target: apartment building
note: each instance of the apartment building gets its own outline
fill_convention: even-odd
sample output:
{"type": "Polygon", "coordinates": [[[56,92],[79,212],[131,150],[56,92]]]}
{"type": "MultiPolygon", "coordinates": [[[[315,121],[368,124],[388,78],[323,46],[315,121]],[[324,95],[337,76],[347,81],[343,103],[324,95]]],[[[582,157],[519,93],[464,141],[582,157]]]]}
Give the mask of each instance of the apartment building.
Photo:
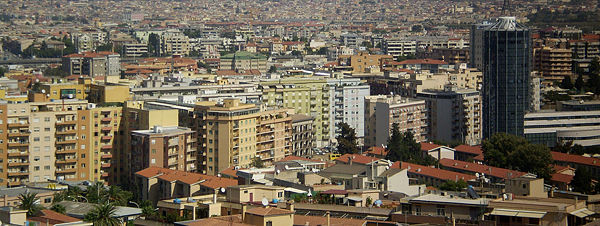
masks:
{"type": "Polygon", "coordinates": [[[458,141],[470,145],[476,145],[480,143],[482,138],[481,111],[481,97],[478,91],[470,89],[459,89],[453,85],[446,85],[444,90],[429,90],[418,93],[418,98],[426,100],[427,112],[427,117],[429,128],[429,140],[438,140],[448,142],[458,141]]]}
{"type": "Polygon", "coordinates": [[[370,85],[362,84],[359,78],[347,78],[345,79],[331,79],[327,80],[327,84],[332,87],[333,95],[333,104],[330,105],[331,109],[333,121],[331,123],[336,126],[331,128],[330,134],[337,134],[340,132],[339,123],[347,123],[351,128],[355,129],[356,135],[359,141],[359,145],[363,143],[365,122],[364,119],[364,101],[365,97],[370,95],[370,85]]]}
{"type": "Polygon", "coordinates": [[[76,83],[49,83],[41,84],[40,87],[41,92],[46,95],[47,99],[51,100],[70,99],[76,99],[83,100],[87,98],[87,86],[81,82],[76,83]]]}
{"type": "Polygon", "coordinates": [[[372,55],[365,52],[361,52],[356,55],[352,55],[350,58],[350,64],[354,73],[376,73],[380,72],[380,70],[383,64],[388,61],[393,61],[393,56],[389,55],[372,55]]]}
{"type": "MultiPolygon", "coordinates": [[[[124,161],[118,158],[119,151],[123,149],[123,143],[127,138],[124,134],[124,129],[122,126],[123,107],[95,107],[91,104],[91,108],[80,110],[81,116],[81,120],[85,124],[81,129],[87,129],[87,136],[89,141],[87,145],[89,150],[88,158],[90,158],[88,170],[85,172],[91,180],[105,181],[110,184],[117,184],[119,175],[119,170],[114,166],[117,165],[117,161],[124,161]]],[[[79,146],[83,149],[84,146],[79,146]]]]}
{"type": "Polygon", "coordinates": [[[545,47],[534,50],[534,70],[538,71],[543,78],[545,83],[551,85],[562,81],[566,77],[572,78],[573,74],[571,66],[572,64],[572,51],[568,49],[545,47]]]}
{"type": "Polygon", "coordinates": [[[265,165],[270,165],[292,154],[292,118],[287,109],[279,109],[275,110],[261,111],[259,117],[258,117],[256,145],[256,156],[260,158],[265,165]]]}
{"type": "Polygon", "coordinates": [[[70,75],[86,75],[91,77],[100,76],[119,76],[121,67],[120,62],[120,56],[118,53],[110,52],[100,52],[96,53],[92,52],[84,52],[80,53],[77,53],[66,55],[62,57],[62,69],[70,75]]]}
{"type": "Polygon", "coordinates": [[[195,108],[194,112],[196,119],[195,126],[198,132],[198,146],[201,153],[202,162],[199,165],[199,172],[204,174],[215,175],[219,172],[232,166],[237,166],[248,167],[256,156],[257,148],[257,129],[259,113],[259,108],[253,104],[243,104],[237,99],[225,99],[223,103],[207,102],[198,102],[195,108]]]}
{"type": "Polygon", "coordinates": [[[265,74],[268,70],[267,65],[267,57],[261,54],[242,51],[237,51],[239,52],[223,55],[220,59],[220,70],[233,70],[239,72],[250,70],[258,70],[261,74],[265,74]]]}
{"type": "Polygon", "coordinates": [[[148,54],[148,44],[140,43],[129,43],[123,45],[123,52],[126,57],[140,57],[147,56],[148,54]]]}
{"type": "Polygon", "coordinates": [[[365,97],[365,126],[365,147],[386,145],[391,133],[392,126],[397,123],[400,132],[405,132],[409,131],[413,134],[416,141],[421,142],[427,139],[429,130],[427,122],[427,108],[424,100],[420,100],[388,95],[388,96],[378,95],[380,96],[369,96],[365,97]]]}
{"type": "Polygon", "coordinates": [[[168,31],[161,34],[160,46],[161,54],[165,56],[175,55],[184,56],[189,54],[191,47],[189,42],[189,38],[180,31],[168,31]]]}
{"type": "Polygon", "coordinates": [[[316,147],[313,127],[314,121],[312,117],[301,114],[291,114],[292,122],[292,154],[296,156],[304,156],[311,155],[314,148],[316,147]]]}
{"type": "MultiPolygon", "coordinates": [[[[143,130],[151,130],[154,126],[169,127],[179,126],[179,113],[177,109],[159,109],[148,106],[142,101],[128,101],[124,103],[123,112],[122,125],[124,137],[131,137],[132,131],[143,130]]],[[[117,166],[114,169],[115,174],[118,175],[117,183],[124,183],[130,180],[131,172],[136,172],[129,169],[130,164],[136,156],[132,154],[132,140],[128,138],[123,140],[122,144],[122,148],[117,150],[115,154],[120,162],[116,162],[117,166]]]]}
{"type": "Polygon", "coordinates": [[[391,55],[396,59],[400,56],[414,55],[416,54],[417,46],[417,41],[415,40],[399,39],[386,39],[383,43],[384,51],[386,54],[391,55]]]}
{"type": "Polygon", "coordinates": [[[263,92],[263,104],[265,108],[283,108],[294,109],[296,114],[303,114],[314,118],[313,129],[317,147],[322,147],[330,145],[334,138],[332,127],[333,119],[329,116],[332,116],[333,92],[333,87],[329,86],[325,79],[306,78],[298,79],[294,78],[287,79],[265,80],[260,82],[263,92]]]}
{"type": "Polygon", "coordinates": [[[131,132],[131,154],[136,157],[129,162],[131,175],[138,171],[151,167],[156,167],[189,172],[196,172],[198,155],[196,133],[188,128],[175,126],[169,127],[154,126],[151,130],[136,130],[131,132]]]}
{"type": "Polygon", "coordinates": [[[0,103],[2,122],[0,130],[5,131],[0,136],[3,141],[0,145],[0,150],[7,150],[1,154],[2,163],[0,184],[11,186],[19,185],[25,182],[41,182],[49,179],[58,180],[100,180],[111,183],[110,178],[101,176],[103,172],[108,170],[103,164],[112,162],[112,154],[118,146],[119,135],[117,131],[119,123],[117,119],[109,121],[111,130],[107,130],[100,126],[102,121],[108,121],[98,116],[97,112],[110,112],[110,117],[114,117],[113,113],[118,114],[120,107],[100,108],[81,100],[60,100],[62,101],[39,102],[33,102],[18,104],[0,103]],[[111,129],[116,123],[117,129],[111,129]],[[104,133],[102,137],[100,131],[104,133]]]}

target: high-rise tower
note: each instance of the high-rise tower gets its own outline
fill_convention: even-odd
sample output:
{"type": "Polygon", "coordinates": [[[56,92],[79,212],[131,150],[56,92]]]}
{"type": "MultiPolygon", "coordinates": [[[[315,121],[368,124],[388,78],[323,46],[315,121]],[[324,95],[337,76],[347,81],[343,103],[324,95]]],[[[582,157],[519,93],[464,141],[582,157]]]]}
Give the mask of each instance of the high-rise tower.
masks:
{"type": "Polygon", "coordinates": [[[484,76],[483,99],[483,134],[486,139],[495,133],[502,132],[522,136],[524,131],[524,115],[529,106],[528,97],[529,79],[531,67],[531,38],[529,29],[522,25],[517,23],[515,17],[500,17],[497,22],[484,28],[483,35],[483,70],[484,76]]]}

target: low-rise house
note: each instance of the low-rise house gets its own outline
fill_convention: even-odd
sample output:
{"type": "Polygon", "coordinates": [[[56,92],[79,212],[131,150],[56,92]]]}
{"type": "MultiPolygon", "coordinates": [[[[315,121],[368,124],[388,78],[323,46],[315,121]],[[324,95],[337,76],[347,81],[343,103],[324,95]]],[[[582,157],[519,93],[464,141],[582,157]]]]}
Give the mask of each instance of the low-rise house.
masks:
{"type": "Polygon", "coordinates": [[[595,158],[591,157],[586,157],[578,155],[569,154],[557,152],[551,152],[552,157],[557,165],[564,166],[569,166],[575,169],[584,168],[593,175],[600,175],[600,159],[595,158]]]}
{"type": "Polygon", "coordinates": [[[422,151],[424,156],[429,155],[439,160],[445,158],[454,159],[454,149],[444,146],[431,143],[420,142],[422,143],[420,143],[421,151],[422,151]]]}
{"type": "Polygon", "coordinates": [[[226,188],[227,200],[228,202],[237,203],[246,203],[261,202],[262,199],[265,198],[270,201],[274,200],[278,200],[284,198],[284,187],[259,185],[254,185],[244,185],[230,186],[226,188]]]}
{"type": "Polygon", "coordinates": [[[482,163],[484,159],[483,158],[483,152],[480,146],[459,145],[459,146],[454,147],[454,159],[456,160],[470,162],[482,163]]]}
{"type": "Polygon", "coordinates": [[[364,165],[356,164],[337,164],[327,168],[319,172],[319,176],[320,175],[327,178],[334,184],[344,185],[346,189],[351,189],[356,185],[352,184],[360,182],[354,179],[360,176],[366,176],[368,167],[364,165]]]}
{"type": "Polygon", "coordinates": [[[30,225],[33,224],[40,226],[52,226],[50,225],[59,226],[90,226],[94,224],[91,222],[85,222],[79,219],[72,217],[50,210],[45,209],[40,211],[38,215],[31,217],[27,218],[30,225]]]}
{"type": "Polygon", "coordinates": [[[33,193],[37,193],[36,197],[40,200],[40,204],[45,207],[49,206],[53,203],[54,194],[58,192],[57,190],[26,187],[15,187],[13,188],[0,188],[0,205],[5,206],[18,207],[21,203],[19,199],[20,195],[28,192],[33,193]]]}
{"type": "Polygon", "coordinates": [[[238,184],[237,180],[201,174],[155,167],[150,167],[143,170],[136,172],[136,183],[138,191],[142,199],[152,201],[156,204],[159,200],[194,196],[206,194],[215,194],[220,192],[221,188],[226,188],[230,186],[234,186],[238,184]]]}
{"type": "Polygon", "coordinates": [[[534,176],[527,173],[514,170],[512,170],[480,164],[450,159],[440,159],[439,163],[443,169],[451,170],[453,171],[475,175],[476,174],[483,175],[491,181],[489,182],[495,183],[514,178],[525,176],[534,176]]]}
{"type": "Polygon", "coordinates": [[[579,200],[552,198],[543,198],[516,196],[508,195],[507,198],[500,198],[489,202],[489,208],[493,210],[489,214],[489,220],[494,221],[496,225],[521,225],[525,224],[530,225],[582,225],[588,222],[588,217],[596,213],[586,208],[586,202],[583,200],[579,200]]]}
{"type": "Polygon", "coordinates": [[[464,180],[465,181],[473,181],[477,178],[475,176],[456,172],[416,164],[398,161],[393,164],[390,168],[396,168],[407,169],[409,178],[413,178],[417,180],[417,184],[426,184],[432,186],[439,186],[449,180],[454,181],[464,180]]]}
{"type": "Polygon", "coordinates": [[[379,158],[371,157],[363,155],[357,154],[345,154],[335,159],[335,162],[339,164],[339,163],[351,165],[355,164],[362,165],[366,165],[374,161],[379,160],[379,158]]]}
{"type": "MultiPolygon", "coordinates": [[[[95,207],[99,204],[68,201],[62,201],[57,204],[64,206],[66,215],[79,219],[84,219],[84,216],[89,212],[95,209],[95,207]]],[[[113,215],[112,213],[112,218],[118,219],[121,223],[121,225],[125,226],[129,220],[134,220],[139,217],[142,213],[142,209],[138,208],[129,207],[121,206],[116,206],[113,215]]]]}
{"type": "Polygon", "coordinates": [[[473,221],[482,220],[489,200],[485,198],[475,198],[477,199],[462,197],[443,192],[439,194],[428,194],[413,198],[406,198],[409,204],[403,206],[402,214],[422,216],[435,216],[447,218],[452,217],[459,220],[473,221]]]}

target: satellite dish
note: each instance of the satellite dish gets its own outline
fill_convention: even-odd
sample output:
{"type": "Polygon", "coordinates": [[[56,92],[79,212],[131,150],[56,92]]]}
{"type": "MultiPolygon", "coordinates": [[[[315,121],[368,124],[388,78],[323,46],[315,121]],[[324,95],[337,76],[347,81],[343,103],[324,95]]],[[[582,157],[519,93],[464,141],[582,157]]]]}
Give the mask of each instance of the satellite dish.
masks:
{"type": "Polygon", "coordinates": [[[45,89],[42,89],[41,92],[44,93],[46,92],[45,89]]]}
{"type": "Polygon", "coordinates": [[[284,165],[284,167],[287,171],[289,168],[289,166],[288,165],[284,165]]]}
{"type": "Polygon", "coordinates": [[[385,167],[387,171],[390,167],[388,166],[387,166],[385,167]]]}
{"type": "Polygon", "coordinates": [[[479,178],[480,176],[480,174],[478,173],[476,173],[476,177],[479,178]]]}
{"type": "Polygon", "coordinates": [[[278,174],[280,174],[280,170],[279,169],[275,172],[278,174]]]}
{"type": "Polygon", "coordinates": [[[506,194],[503,194],[503,199],[507,200],[506,199],[508,198],[506,194]]]}
{"type": "Polygon", "coordinates": [[[221,186],[220,191],[223,193],[225,193],[226,189],[222,187],[221,186]]]}
{"type": "Polygon", "coordinates": [[[312,193],[309,187],[307,195],[309,197],[313,196],[312,195],[312,193]]]}
{"type": "Polygon", "coordinates": [[[217,176],[220,177],[221,177],[221,174],[219,172],[217,176]]]}
{"type": "Polygon", "coordinates": [[[269,199],[263,198],[261,202],[263,206],[266,206],[264,207],[268,206],[269,203],[268,200],[269,199]]]}

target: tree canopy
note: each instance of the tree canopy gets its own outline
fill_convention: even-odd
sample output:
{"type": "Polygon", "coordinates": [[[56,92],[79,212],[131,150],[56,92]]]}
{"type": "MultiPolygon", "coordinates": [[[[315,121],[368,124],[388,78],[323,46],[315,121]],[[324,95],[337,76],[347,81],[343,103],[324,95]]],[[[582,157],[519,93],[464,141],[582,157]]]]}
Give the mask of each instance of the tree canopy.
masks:
{"type": "Polygon", "coordinates": [[[27,216],[33,216],[43,209],[43,208],[39,203],[39,198],[37,197],[37,193],[32,193],[28,192],[26,193],[20,194],[18,198],[21,203],[18,207],[24,210],[27,210],[27,216]]]}
{"type": "Polygon", "coordinates": [[[577,168],[575,174],[571,182],[571,186],[573,187],[573,191],[578,192],[585,194],[592,194],[593,192],[593,187],[591,183],[592,177],[592,176],[586,168],[577,168]]]}
{"type": "Polygon", "coordinates": [[[540,178],[549,179],[552,172],[551,164],[553,163],[549,148],[543,145],[535,144],[531,144],[524,138],[509,134],[503,133],[496,133],[491,138],[487,139],[482,142],[482,147],[485,161],[488,165],[503,168],[511,169],[519,171],[532,173],[538,175],[540,178]]]}
{"type": "Polygon", "coordinates": [[[448,180],[442,184],[441,184],[439,188],[442,190],[449,191],[461,191],[465,188],[466,188],[468,184],[463,180],[461,179],[457,181],[449,180],[448,180]]]}
{"type": "Polygon", "coordinates": [[[388,141],[388,147],[387,145],[388,153],[386,159],[393,161],[402,161],[409,162],[417,164],[426,165],[432,165],[436,164],[436,159],[429,155],[422,155],[420,144],[416,142],[412,133],[408,131],[403,133],[399,131],[398,124],[394,123],[392,126],[391,135],[388,141]]]}
{"type": "Polygon", "coordinates": [[[116,211],[116,207],[111,204],[107,202],[102,204],[101,204],[94,207],[94,209],[89,212],[84,216],[84,220],[87,222],[91,222],[95,225],[112,226],[117,226],[121,223],[119,219],[112,217],[114,216],[116,211]]]}
{"type": "Polygon", "coordinates": [[[352,128],[346,123],[343,122],[339,124],[338,125],[341,131],[336,137],[337,143],[338,143],[337,150],[340,154],[351,154],[358,153],[359,151],[358,144],[358,140],[356,134],[355,129],[352,128]]]}

